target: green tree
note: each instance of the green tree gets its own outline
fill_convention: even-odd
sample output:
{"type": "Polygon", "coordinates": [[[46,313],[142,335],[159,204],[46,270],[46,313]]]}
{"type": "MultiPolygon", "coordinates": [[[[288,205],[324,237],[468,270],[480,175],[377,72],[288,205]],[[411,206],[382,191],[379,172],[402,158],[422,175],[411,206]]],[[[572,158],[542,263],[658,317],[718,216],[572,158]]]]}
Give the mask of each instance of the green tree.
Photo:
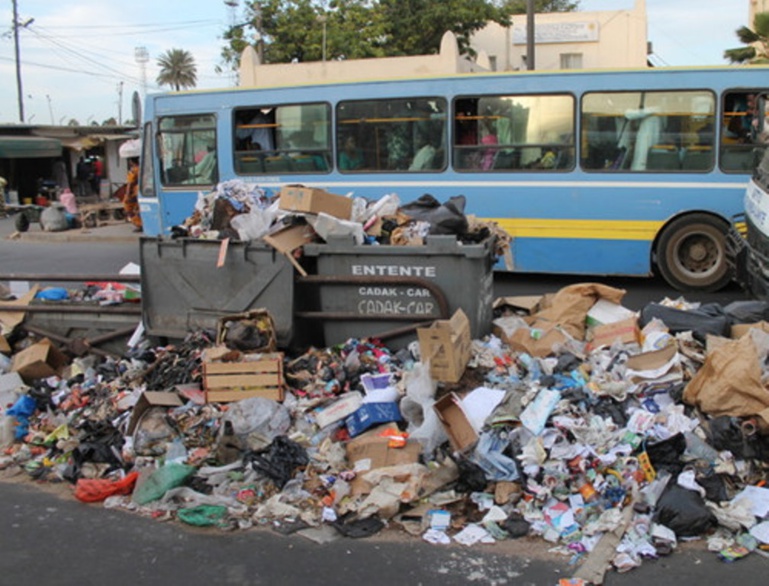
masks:
{"type": "Polygon", "coordinates": [[[729,49],[724,52],[724,58],[733,63],[769,63],[769,12],[756,13],[754,20],[754,28],[751,29],[746,26],[740,28],[735,32],[739,40],[747,46],[737,48],[729,49]]]}
{"type": "MultiPolygon", "coordinates": [[[[576,10],[579,5],[579,0],[572,1],[568,0],[535,0],[534,5],[535,13],[566,12],[571,12],[576,10]]],[[[503,8],[512,15],[527,13],[527,0],[506,0],[503,4],[503,8]]]]}
{"type": "Polygon", "coordinates": [[[197,80],[197,68],[193,57],[191,53],[185,50],[179,49],[170,49],[160,56],[157,61],[160,71],[156,79],[159,85],[166,85],[171,87],[178,92],[181,89],[192,88],[196,86],[197,80]]]}
{"type": "Polygon", "coordinates": [[[378,10],[382,11],[384,20],[387,24],[387,40],[386,45],[388,55],[403,56],[438,53],[441,39],[445,31],[452,31],[457,37],[460,53],[471,54],[470,45],[470,36],[491,21],[507,26],[511,24],[509,13],[503,8],[485,0],[379,0],[378,10]]]}
{"type": "Polygon", "coordinates": [[[80,126],[80,125],[79,121],[75,118],[71,118],[68,122],[67,125],[70,126],[80,126]]]}
{"type": "MultiPolygon", "coordinates": [[[[438,53],[443,34],[449,29],[457,36],[460,52],[471,55],[470,36],[491,21],[506,26],[511,24],[510,15],[526,12],[527,0],[325,0],[321,2],[310,0],[253,0],[245,5],[245,24],[234,27],[224,33],[221,57],[226,67],[236,68],[240,54],[248,44],[254,45],[265,63],[284,63],[294,61],[315,61],[323,59],[325,35],[325,55],[327,60],[429,54],[438,53]]],[[[535,11],[540,12],[559,12],[572,10],[578,6],[580,0],[535,0],[535,11]]]]}

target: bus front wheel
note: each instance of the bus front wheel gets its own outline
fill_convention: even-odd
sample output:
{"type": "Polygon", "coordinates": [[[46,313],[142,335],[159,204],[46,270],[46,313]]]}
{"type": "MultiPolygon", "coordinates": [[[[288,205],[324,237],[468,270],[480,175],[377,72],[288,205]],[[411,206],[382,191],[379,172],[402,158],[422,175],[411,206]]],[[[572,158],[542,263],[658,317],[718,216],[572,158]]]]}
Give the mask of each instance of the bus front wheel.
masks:
{"type": "Polygon", "coordinates": [[[658,242],[656,258],[659,271],[665,280],[672,286],[681,291],[697,291],[710,292],[719,290],[729,283],[732,277],[727,261],[726,238],[727,224],[718,218],[704,214],[693,214],[673,220],[663,231],[658,242]]]}

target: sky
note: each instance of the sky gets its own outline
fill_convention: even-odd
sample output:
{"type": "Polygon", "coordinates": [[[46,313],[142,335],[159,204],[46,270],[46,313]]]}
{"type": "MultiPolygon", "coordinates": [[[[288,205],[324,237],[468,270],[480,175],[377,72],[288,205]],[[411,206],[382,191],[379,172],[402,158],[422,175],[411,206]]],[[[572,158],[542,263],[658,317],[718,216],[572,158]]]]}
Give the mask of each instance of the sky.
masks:
{"type": "MultiPolygon", "coordinates": [[[[17,0],[19,19],[19,47],[25,123],[34,124],[67,124],[72,117],[82,124],[101,123],[110,118],[124,122],[131,119],[131,98],[134,92],[141,94],[161,91],[156,82],[158,57],[169,49],[183,49],[192,53],[198,68],[198,88],[226,87],[234,83],[234,75],[225,73],[218,74],[215,69],[221,62],[222,35],[228,25],[243,21],[241,9],[230,9],[220,0],[17,0]],[[146,47],[148,60],[143,66],[135,59],[136,47],[146,47]]],[[[736,29],[748,23],[748,0],[646,0],[648,20],[648,37],[653,47],[654,64],[675,66],[724,64],[723,51],[740,45],[735,34],[736,29]]],[[[0,17],[0,125],[20,122],[17,89],[12,0],[3,0],[0,17]]],[[[580,9],[584,11],[630,9],[636,0],[581,0],[580,9]]]]}

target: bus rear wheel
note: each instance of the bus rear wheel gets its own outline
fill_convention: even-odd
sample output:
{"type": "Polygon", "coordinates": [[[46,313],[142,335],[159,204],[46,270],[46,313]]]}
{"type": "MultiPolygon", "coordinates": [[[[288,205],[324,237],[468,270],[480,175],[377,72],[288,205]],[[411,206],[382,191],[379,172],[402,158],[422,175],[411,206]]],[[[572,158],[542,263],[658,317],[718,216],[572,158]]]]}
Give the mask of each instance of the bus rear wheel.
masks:
{"type": "Polygon", "coordinates": [[[658,241],[656,258],[659,271],[665,280],[672,286],[681,291],[695,291],[710,292],[719,290],[730,282],[732,275],[727,261],[726,238],[727,224],[723,221],[707,214],[693,214],[673,220],[663,231],[658,241]]]}

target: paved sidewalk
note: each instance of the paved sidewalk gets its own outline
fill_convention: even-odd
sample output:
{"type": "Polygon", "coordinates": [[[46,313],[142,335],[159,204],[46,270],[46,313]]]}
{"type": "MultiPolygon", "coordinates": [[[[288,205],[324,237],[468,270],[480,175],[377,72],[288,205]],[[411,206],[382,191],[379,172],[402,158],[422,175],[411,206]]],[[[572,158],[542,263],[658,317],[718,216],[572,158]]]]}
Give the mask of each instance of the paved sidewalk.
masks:
{"type": "Polygon", "coordinates": [[[133,225],[128,222],[106,225],[93,228],[80,228],[57,232],[44,232],[38,222],[30,224],[28,231],[21,233],[17,232],[15,226],[16,212],[4,218],[0,218],[0,238],[4,240],[16,240],[24,242],[46,242],[50,243],[63,242],[122,242],[126,243],[137,242],[143,233],[133,232],[133,225]]]}

